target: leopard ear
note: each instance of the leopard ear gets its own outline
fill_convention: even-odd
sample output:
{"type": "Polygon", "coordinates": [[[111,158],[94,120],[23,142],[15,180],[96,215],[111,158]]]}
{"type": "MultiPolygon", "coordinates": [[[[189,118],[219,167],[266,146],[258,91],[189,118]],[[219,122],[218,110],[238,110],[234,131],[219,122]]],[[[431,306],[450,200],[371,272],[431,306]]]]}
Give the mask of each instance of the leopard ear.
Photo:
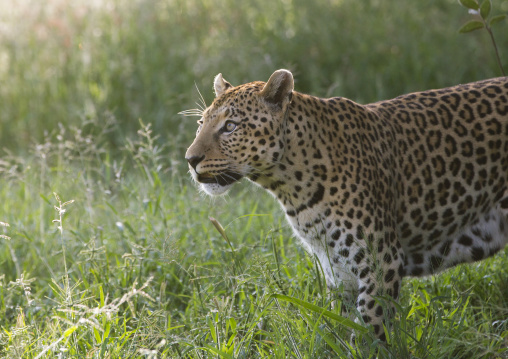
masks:
{"type": "Polygon", "coordinates": [[[230,88],[234,87],[233,86],[223,78],[221,73],[219,73],[214,79],[214,89],[216,96],[217,97],[221,96],[224,92],[230,88]]]}
{"type": "Polygon", "coordinates": [[[261,89],[260,95],[266,102],[279,108],[280,109],[284,108],[285,105],[291,101],[292,94],[294,87],[294,82],[292,73],[290,71],[283,69],[274,72],[269,79],[262,90],[261,89]]]}

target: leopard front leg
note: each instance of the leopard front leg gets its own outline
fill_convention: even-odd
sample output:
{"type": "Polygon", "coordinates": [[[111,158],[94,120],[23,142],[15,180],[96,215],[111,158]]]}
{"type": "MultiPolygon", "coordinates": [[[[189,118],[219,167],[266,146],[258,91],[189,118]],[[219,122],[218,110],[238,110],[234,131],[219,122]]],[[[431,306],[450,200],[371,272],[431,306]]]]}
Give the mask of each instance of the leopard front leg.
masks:
{"type": "MultiPolygon", "coordinates": [[[[356,238],[354,244],[349,248],[352,253],[352,271],[356,277],[358,292],[356,303],[357,310],[365,324],[372,325],[376,337],[384,341],[386,337],[383,328],[383,323],[393,315],[393,303],[386,303],[381,297],[388,297],[394,300],[398,299],[404,266],[403,250],[395,237],[395,233],[390,231],[377,235],[369,235],[363,238],[356,238]]],[[[356,322],[361,322],[358,318],[356,322]]]]}

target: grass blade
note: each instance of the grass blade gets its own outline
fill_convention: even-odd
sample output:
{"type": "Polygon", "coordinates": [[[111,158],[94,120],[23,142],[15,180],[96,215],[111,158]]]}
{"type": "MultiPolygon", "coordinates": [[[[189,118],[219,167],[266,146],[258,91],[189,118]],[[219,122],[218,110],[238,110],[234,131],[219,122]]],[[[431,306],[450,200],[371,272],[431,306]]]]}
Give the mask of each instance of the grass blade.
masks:
{"type": "Polygon", "coordinates": [[[334,320],[345,326],[363,333],[367,333],[368,329],[356,323],[349,319],[343,317],[327,310],[311,303],[304,301],[300,299],[280,294],[274,294],[270,297],[286,301],[300,306],[306,309],[310,310],[334,320]]]}

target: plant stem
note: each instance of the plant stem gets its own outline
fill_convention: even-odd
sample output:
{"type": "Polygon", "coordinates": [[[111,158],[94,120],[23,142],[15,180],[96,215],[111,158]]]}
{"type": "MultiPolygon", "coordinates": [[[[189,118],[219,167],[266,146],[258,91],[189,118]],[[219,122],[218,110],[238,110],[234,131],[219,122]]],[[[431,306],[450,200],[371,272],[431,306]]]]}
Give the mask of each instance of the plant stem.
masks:
{"type": "Polygon", "coordinates": [[[490,27],[486,24],[485,23],[486,30],[487,30],[489,34],[495,50],[497,62],[503,76],[506,76],[504,69],[501,63],[501,62],[497,45],[495,41],[493,33],[490,27]]]}

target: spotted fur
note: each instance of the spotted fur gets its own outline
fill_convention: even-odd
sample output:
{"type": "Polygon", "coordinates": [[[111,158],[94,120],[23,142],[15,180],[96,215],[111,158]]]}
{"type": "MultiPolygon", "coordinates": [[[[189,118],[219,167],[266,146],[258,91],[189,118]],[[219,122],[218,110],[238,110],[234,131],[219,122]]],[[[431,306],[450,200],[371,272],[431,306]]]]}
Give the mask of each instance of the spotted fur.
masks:
{"type": "Polygon", "coordinates": [[[499,78],[443,89],[410,94],[364,106],[341,97],[324,99],[293,91],[293,76],[288,70],[278,70],[265,82],[254,82],[234,87],[218,75],[214,82],[216,100],[204,111],[196,137],[186,154],[191,174],[205,192],[214,195],[223,193],[244,176],[276,196],[285,211],[287,219],[305,247],[320,260],[330,288],[343,284],[346,292],[356,296],[356,306],[365,324],[372,324],[376,335],[384,340],[383,321],[386,314],[375,298],[383,294],[398,299],[402,277],[429,275],[461,263],[481,260],[491,256],[505,246],[508,240],[508,77],[499,78]]]}

